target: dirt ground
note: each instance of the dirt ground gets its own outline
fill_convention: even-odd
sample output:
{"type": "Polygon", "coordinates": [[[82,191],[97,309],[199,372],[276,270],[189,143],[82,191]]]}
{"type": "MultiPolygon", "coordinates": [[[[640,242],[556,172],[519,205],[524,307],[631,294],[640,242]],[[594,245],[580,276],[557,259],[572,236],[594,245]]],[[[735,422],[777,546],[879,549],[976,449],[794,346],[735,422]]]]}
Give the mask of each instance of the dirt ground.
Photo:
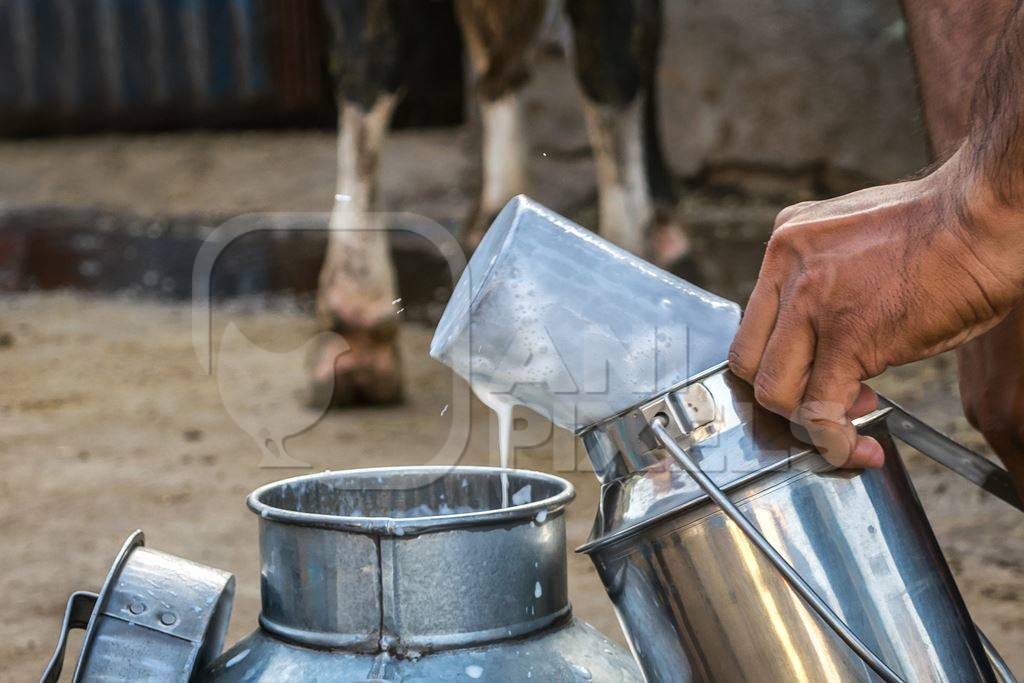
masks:
{"type": "MultiPolygon", "coordinates": [[[[236,639],[256,626],[259,584],[255,518],[244,505],[244,496],[258,485],[300,471],[261,468],[259,447],[246,431],[258,423],[283,433],[314,421],[318,416],[301,404],[301,347],[316,330],[308,317],[282,304],[239,303],[214,310],[215,371],[207,375],[195,350],[190,306],[55,293],[13,295],[0,300],[0,466],[0,511],[4,551],[0,556],[0,591],[7,602],[0,625],[0,680],[34,680],[50,655],[66,596],[75,589],[97,589],[119,544],[135,527],[144,529],[150,546],[233,572],[239,583],[229,640],[236,639]]],[[[1019,672],[1024,669],[1024,525],[1014,511],[911,453],[908,457],[913,477],[975,619],[1019,672]]],[[[453,424],[452,380],[447,370],[426,356],[430,330],[409,325],[402,340],[409,388],[408,402],[402,407],[330,413],[286,443],[288,454],[319,469],[423,463],[435,453],[453,424]]],[[[877,382],[880,389],[976,448],[981,444],[959,416],[952,359],[942,357],[891,372],[877,382]]],[[[593,517],[597,487],[591,472],[555,469],[551,439],[518,452],[515,465],[567,475],[579,492],[567,518],[570,547],[585,540],[593,517]]],[[[577,614],[618,639],[622,636],[588,559],[570,553],[571,598],[577,614]]],[[[488,418],[481,405],[473,403],[471,436],[462,463],[494,462],[488,418]]],[[[534,419],[526,430],[535,441],[545,438],[545,426],[534,419]]]]}

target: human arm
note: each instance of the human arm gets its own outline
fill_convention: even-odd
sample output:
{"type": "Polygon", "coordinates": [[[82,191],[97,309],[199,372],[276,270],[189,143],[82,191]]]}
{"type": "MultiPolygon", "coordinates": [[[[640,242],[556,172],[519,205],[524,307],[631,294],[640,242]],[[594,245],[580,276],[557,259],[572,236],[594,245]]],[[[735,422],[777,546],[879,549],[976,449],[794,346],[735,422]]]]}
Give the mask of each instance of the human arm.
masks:
{"type": "Polygon", "coordinates": [[[729,355],[733,371],[754,385],[757,401],[805,426],[824,455],[834,464],[850,466],[879,465],[882,457],[880,446],[871,438],[857,435],[850,419],[871,409],[874,396],[861,382],[891,367],[946,351],[986,332],[1001,320],[1021,297],[1024,279],[1024,16],[1019,3],[1011,14],[976,91],[970,134],[946,162],[921,179],[869,189],[831,200],[800,204],[780,212],[752,298],[729,355]]]}

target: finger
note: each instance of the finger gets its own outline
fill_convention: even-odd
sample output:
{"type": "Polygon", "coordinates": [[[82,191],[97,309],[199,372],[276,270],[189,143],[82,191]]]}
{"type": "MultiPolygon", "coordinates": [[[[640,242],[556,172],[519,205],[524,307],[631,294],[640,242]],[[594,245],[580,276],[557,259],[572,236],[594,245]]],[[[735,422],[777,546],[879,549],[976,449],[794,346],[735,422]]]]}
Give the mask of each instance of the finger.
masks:
{"type": "Polygon", "coordinates": [[[807,389],[797,412],[797,420],[808,432],[814,445],[828,462],[839,467],[879,467],[885,458],[878,442],[872,438],[859,435],[852,423],[849,415],[861,394],[861,378],[855,364],[848,360],[849,354],[837,349],[831,341],[819,339],[814,362],[807,385],[807,389]]]}
{"type": "Polygon", "coordinates": [[[731,345],[728,356],[730,370],[739,377],[752,384],[755,378],[762,354],[774,328],[778,307],[778,291],[770,279],[760,276],[745,310],[737,333],[731,345]]]}
{"type": "Polygon", "coordinates": [[[805,201],[787,207],[783,209],[777,214],[773,227],[773,231],[777,229],[793,218],[799,212],[817,202],[809,201],[805,201]]]}
{"type": "Polygon", "coordinates": [[[805,393],[816,344],[816,335],[808,318],[802,315],[788,314],[784,310],[779,316],[762,355],[754,382],[755,397],[762,406],[790,420],[794,419],[796,410],[805,393]]]}
{"type": "Polygon", "coordinates": [[[864,416],[876,410],[878,405],[878,397],[874,390],[865,384],[861,384],[860,392],[855,400],[848,413],[848,418],[855,419],[864,416]]]}

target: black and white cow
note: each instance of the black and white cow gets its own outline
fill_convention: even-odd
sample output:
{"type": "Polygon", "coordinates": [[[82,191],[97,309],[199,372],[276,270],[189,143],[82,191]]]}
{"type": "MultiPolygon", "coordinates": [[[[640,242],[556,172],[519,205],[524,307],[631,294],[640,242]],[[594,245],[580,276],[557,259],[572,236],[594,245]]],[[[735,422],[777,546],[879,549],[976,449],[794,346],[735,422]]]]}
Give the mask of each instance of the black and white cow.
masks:
{"type": "MultiPolygon", "coordinates": [[[[385,231],[374,229],[378,162],[405,71],[409,66],[415,41],[430,40],[415,19],[421,0],[321,0],[332,30],[331,58],[339,112],[337,195],[331,218],[329,245],[319,281],[318,313],[324,324],[344,337],[346,348],[326,348],[314,372],[314,384],[334,391],[334,404],[398,401],[402,392],[395,309],[395,278],[385,231]]],[[[662,23],[661,0],[563,0],[571,28],[573,64],[583,95],[583,110],[596,164],[599,195],[599,230],[607,239],[665,266],[687,255],[687,235],[673,219],[675,199],[657,135],[655,74],[662,23]]],[[[482,127],[482,184],[465,232],[466,247],[475,248],[496,213],[513,195],[529,192],[526,134],[521,92],[529,78],[531,57],[553,0],[455,0],[456,12],[473,73],[482,127]]]]}

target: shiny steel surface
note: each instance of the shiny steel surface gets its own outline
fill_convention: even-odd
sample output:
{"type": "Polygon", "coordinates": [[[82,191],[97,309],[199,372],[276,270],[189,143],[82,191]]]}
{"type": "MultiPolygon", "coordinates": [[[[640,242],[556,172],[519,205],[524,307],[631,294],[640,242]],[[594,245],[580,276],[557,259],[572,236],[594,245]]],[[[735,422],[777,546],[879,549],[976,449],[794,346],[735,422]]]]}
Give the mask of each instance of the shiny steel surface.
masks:
{"type": "Polygon", "coordinates": [[[362,654],[349,651],[296,647],[261,630],[252,633],[223,654],[207,671],[201,680],[228,683],[247,681],[321,683],[359,683],[400,681],[404,683],[472,682],[547,683],[641,683],[642,679],[630,654],[581,621],[571,618],[559,625],[539,631],[526,638],[500,640],[486,645],[438,651],[420,656],[396,656],[390,653],[362,654]]]}
{"type": "Polygon", "coordinates": [[[41,679],[41,683],[56,683],[62,667],[67,631],[73,628],[86,628],[73,681],[188,681],[220,653],[229,621],[235,581],[230,574],[144,547],[144,535],[137,530],[126,542],[115,561],[99,594],[78,592],[70,599],[55,653],[41,679]]]}
{"type": "Polygon", "coordinates": [[[776,415],[757,409],[751,386],[729,373],[718,368],[692,380],[684,395],[689,401],[691,431],[684,436],[681,431],[680,406],[687,403],[669,395],[657,398],[612,419],[593,426],[580,436],[603,484],[601,502],[591,541],[580,549],[586,553],[596,541],[606,543],[629,534],[663,516],[706,502],[708,496],[659,443],[648,422],[661,412],[670,416],[669,431],[677,436],[677,442],[691,452],[715,484],[726,489],[755,481],[764,486],[773,485],[808,469],[820,469],[828,464],[792,434],[788,423],[776,415]],[[691,387],[701,385],[699,393],[691,387]]]}
{"type": "Polygon", "coordinates": [[[77,591],[70,596],[65,609],[65,613],[57,643],[53,654],[43,674],[40,679],[40,683],[57,683],[62,672],[68,637],[71,630],[79,629],[83,630],[87,628],[99,596],[95,593],[84,591],[77,591]]]}
{"type": "Polygon", "coordinates": [[[404,467],[332,472],[295,478],[260,488],[249,497],[249,506],[260,515],[263,606],[259,629],[223,655],[204,674],[204,680],[221,681],[392,681],[488,680],[493,681],[641,681],[630,655],[572,616],[566,586],[564,507],[575,495],[570,483],[547,474],[506,470],[513,507],[502,508],[501,469],[473,467],[404,467]]]}
{"type": "Polygon", "coordinates": [[[658,415],[652,422],[652,427],[659,440],[731,521],[739,527],[747,538],[773,565],[790,586],[821,619],[877,674],[888,683],[902,683],[902,679],[883,662],[842,620],[814,591],[744,515],[675,442],[673,438],[666,429],[667,418],[658,415]]]}
{"type": "MultiPolygon", "coordinates": [[[[655,438],[649,427],[650,419],[662,412],[672,417],[667,428],[682,446],[688,448],[707,442],[703,468],[719,485],[729,484],[744,474],[755,474],[808,451],[808,447],[792,438],[787,422],[772,414],[758,411],[756,426],[753,421],[755,405],[752,389],[746,383],[724,370],[724,363],[692,378],[662,395],[588,427],[579,433],[599,479],[606,484],[653,467],[662,467],[672,460],[655,438]],[[742,441],[752,438],[751,431],[757,427],[759,448],[753,449],[739,447],[742,441]],[[734,447],[726,448],[719,445],[719,439],[735,440],[734,447]],[[734,400],[718,401],[718,396],[728,397],[734,400]]],[[[674,505],[681,505],[704,495],[699,487],[685,477],[674,482],[674,505]]]]}
{"type": "MultiPolygon", "coordinates": [[[[885,427],[883,411],[860,427],[880,440],[888,455],[881,470],[837,471],[793,436],[788,424],[755,406],[749,387],[719,370],[699,380],[715,402],[714,418],[677,441],[801,577],[875,654],[907,681],[995,681],[984,650],[885,427]]],[[[617,610],[632,647],[649,681],[679,681],[680,671],[701,681],[879,680],[860,658],[805,604],[773,566],[664,450],[657,448],[654,432],[641,426],[642,409],[597,426],[599,435],[583,435],[596,465],[625,475],[604,480],[601,505],[591,541],[582,549],[590,554],[617,610]]],[[[647,411],[646,421],[660,414],[677,421],[678,411],[647,411]]]]}
{"type": "Polygon", "coordinates": [[[284,638],[318,647],[345,647],[365,652],[423,650],[464,645],[520,635],[554,623],[568,614],[563,507],[575,495],[569,482],[539,473],[508,471],[510,493],[530,494],[522,506],[502,509],[499,470],[484,468],[437,468],[370,469],[298,477],[259,490],[250,497],[250,506],[260,513],[263,608],[260,621],[263,628],[284,638]]]}

